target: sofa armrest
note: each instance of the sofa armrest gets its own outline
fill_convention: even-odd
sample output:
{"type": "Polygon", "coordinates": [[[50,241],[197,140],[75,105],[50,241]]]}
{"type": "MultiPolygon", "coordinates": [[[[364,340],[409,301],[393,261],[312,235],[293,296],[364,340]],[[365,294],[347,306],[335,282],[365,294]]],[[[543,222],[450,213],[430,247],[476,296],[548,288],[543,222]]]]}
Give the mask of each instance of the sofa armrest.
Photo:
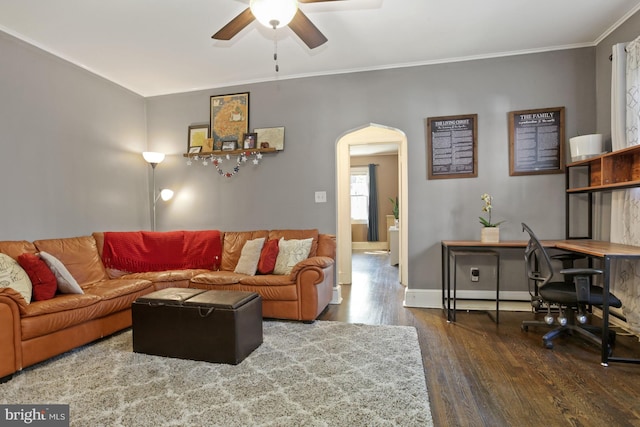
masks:
{"type": "Polygon", "coordinates": [[[333,265],[335,261],[332,258],[323,256],[314,256],[306,259],[298,263],[293,267],[291,272],[290,277],[292,281],[296,281],[298,276],[303,269],[310,267],[316,267],[322,269],[326,268],[333,265]]]}
{"type": "MultiPolygon", "coordinates": [[[[4,297],[11,300],[15,303],[15,306],[18,310],[20,315],[24,314],[26,313],[27,303],[22,295],[17,291],[12,288],[6,287],[0,289],[0,297],[4,297]]],[[[8,302],[6,299],[4,301],[8,302]]]]}
{"type": "Polygon", "coordinates": [[[7,378],[22,368],[21,337],[21,317],[20,313],[26,305],[26,303],[20,294],[11,288],[0,288],[0,379],[7,378]]]}

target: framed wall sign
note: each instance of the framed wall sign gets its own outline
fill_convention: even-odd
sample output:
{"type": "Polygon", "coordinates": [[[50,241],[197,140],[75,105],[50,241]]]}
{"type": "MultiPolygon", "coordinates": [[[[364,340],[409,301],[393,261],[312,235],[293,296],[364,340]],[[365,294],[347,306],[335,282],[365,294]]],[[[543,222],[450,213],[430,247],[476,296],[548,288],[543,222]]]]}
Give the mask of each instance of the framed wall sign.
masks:
{"type": "Polygon", "coordinates": [[[564,107],[557,107],[509,112],[509,148],[510,176],[521,175],[564,173],[565,134],[564,127],[564,107]]]}
{"type": "Polygon", "coordinates": [[[206,139],[209,138],[209,124],[204,124],[200,125],[192,125],[188,127],[188,140],[187,153],[193,153],[192,148],[199,147],[199,151],[198,152],[202,151],[202,147],[206,145],[206,139]]]}
{"type": "Polygon", "coordinates": [[[213,148],[223,146],[222,142],[228,142],[234,140],[237,146],[242,143],[244,134],[249,132],[249,92],[226,95],[211,96],[210,101],[210,119],[211,137],[213,140],[213,148]]]}
{"type": "Polygon", "coordinates": [[[441,179],[477,177],[477,114],[449,116],[427,118],[426,130],[427,138],[427,147],[428,179],[441,179]]]}

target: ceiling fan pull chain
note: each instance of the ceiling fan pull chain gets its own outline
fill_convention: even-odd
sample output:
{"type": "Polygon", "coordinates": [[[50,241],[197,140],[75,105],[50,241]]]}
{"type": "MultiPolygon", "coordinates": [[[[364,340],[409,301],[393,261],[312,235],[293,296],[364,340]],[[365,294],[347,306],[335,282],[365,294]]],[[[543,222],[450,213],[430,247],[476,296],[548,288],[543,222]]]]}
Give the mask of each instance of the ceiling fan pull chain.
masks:
{"type": "Polygon", "coordinates": [[[277,51],[277,37],[276,28],[274,25],[274,53],[273,57],[275,62],[275,71],[278,72],[279,72],[278,58],[277,51]]]}

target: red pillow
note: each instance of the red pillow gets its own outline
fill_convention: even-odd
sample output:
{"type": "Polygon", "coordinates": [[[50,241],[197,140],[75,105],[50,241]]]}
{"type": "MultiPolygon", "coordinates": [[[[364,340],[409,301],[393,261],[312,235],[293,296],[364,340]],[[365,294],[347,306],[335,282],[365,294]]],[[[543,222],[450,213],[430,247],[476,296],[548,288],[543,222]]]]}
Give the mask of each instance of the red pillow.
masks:
{"type": "Polygon", "coordinates": [[[276,262],[277,257],[279,252],[279,242],[277,239],[267,240],[262,249],[257,269],[260,274],[271,274],[274,270],[276,262]]]}
{"type": "Polygon", "coordinates": [[[33,300],[38,301],[48,300],[54,297],[57,289],[57,282],[53,273],[45,263],[45,262],[36,255],[28,253],[24,253],[18,257],[18,262],[23,269],[25,270],[31,281],[33,286],[33,300]]]}

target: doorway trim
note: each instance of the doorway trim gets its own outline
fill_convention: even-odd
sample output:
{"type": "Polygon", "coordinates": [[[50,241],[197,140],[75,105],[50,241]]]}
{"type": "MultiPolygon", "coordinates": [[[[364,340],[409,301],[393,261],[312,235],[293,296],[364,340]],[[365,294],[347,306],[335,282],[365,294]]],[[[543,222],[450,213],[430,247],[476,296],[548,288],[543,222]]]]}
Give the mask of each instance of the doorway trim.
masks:
{"type": "Polygon", "coordinates": [[[336,141],[336,193],[337,252],[336,261],[337,279],[332,303],[337,304],[341,303],[341,284],[351,284],[352,276],[352,266],[351,253],[352,249],[350,211],[350,147],[356,145],[397,143],[398,147],[399,221],[399,282],[408,287],[408,182],[407,159],[408,154],[406,133],[398,129],[373,123],[344,132],[336,141]]]}

